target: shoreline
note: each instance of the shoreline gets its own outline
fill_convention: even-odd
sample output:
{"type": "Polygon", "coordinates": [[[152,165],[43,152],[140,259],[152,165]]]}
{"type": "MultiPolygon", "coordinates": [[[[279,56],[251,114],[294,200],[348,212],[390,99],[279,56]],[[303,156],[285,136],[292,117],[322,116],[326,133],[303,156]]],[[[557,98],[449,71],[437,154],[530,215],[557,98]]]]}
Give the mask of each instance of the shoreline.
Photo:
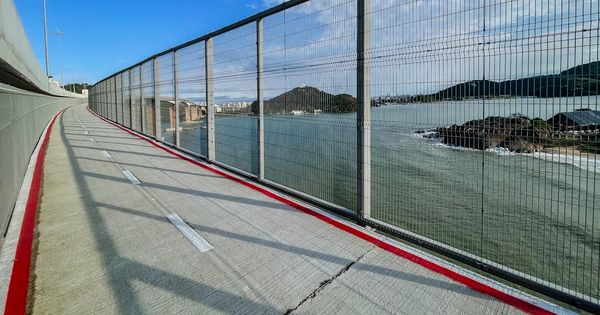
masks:
{"type": "Polygon", "coordinates": [[[435,137],[436,132],[432,131],[419,133],[415,132],[411,136],[421,140],[425,140],[433,146],[459,151],[466,151],[479,152],[483,151],[500,156],[524,156],[562,164],[567,164],[585,170],[589,170],[600,174],[600,156],[597,154],[583,152],[573,146],[548,147],[536,152],[526,153],[512,151],[507,148],[501,147],[495,147],[482,150],[459,146],[455,146],[443,143],[441,137],[435,137]]]}

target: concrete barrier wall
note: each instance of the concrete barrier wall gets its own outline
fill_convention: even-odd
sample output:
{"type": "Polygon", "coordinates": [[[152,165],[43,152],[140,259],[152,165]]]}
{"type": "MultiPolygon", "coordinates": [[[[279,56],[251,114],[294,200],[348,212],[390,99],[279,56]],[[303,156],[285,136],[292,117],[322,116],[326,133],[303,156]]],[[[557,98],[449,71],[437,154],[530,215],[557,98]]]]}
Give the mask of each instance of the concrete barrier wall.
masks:
{"type": "Polygon", "coordinates": [[[10,219],[17,196],[23,180],[30,157],[46,125],[55,114],[62,109],[73,105],[85,103],[87,98],[72,98],[51,96],[30,92],[0,83],[0,232],[4,235],[10,219]]]}

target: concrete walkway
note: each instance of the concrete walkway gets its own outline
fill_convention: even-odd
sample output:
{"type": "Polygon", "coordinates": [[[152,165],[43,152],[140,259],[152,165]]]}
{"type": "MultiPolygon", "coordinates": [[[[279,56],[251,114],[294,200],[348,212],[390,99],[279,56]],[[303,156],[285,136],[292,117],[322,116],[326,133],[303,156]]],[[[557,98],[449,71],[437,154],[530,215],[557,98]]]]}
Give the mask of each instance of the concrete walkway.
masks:
{"type": "Polygon", "coordinates": [[[68,110],[57,120],[50,141],[43,178],[43,195],[38,220],[29,308],[35,313],[65,314],[118,313],[136,314],[143,313],[299,313],[303,314],[328,313],[402,313],[407,314],[430,313],[474,314],[517,313],[517,309],[377,247],[372,244],[244,186],[175,157],[93,116],[82,105],[68,110]],[[166,217],[175,213],[214,248],[203,253],[166,217]],[[134,185],[126,175],[129,170],[142,184],[134,185]]]}

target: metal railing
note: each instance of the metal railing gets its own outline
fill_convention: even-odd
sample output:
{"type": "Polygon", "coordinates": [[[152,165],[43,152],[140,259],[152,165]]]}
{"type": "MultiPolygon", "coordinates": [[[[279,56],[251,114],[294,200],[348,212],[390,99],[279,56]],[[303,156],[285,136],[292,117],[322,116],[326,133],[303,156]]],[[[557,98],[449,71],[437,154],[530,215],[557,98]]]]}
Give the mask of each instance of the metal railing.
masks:
{"type": "Polygon", "coordinates": [[[90,108],[116,122],[195,155],[369,225],[586,310],[600,312],[600,200],[598,172],[600,113],[597,109],[600,91],[600,6],[597,1],[532,1],[498,0],[464,1],[292,0],[224,28],[158,54],[100,81],[90,89],[90,108]]]}

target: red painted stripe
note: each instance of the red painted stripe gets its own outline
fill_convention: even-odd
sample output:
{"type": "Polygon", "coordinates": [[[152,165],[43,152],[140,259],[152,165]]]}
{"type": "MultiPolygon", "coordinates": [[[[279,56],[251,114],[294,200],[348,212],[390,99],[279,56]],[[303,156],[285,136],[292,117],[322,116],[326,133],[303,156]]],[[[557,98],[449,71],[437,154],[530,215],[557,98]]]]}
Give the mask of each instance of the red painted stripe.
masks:
{"type": "Polygon", "coordinates": [[[474,290],[493,297],[505,303],[531,314],[555,314],[545,309],[480,282],[433,262],[404,250],[389,243],[384,242],[379,239],[353,227],[319,213],[309,208],[252,183],[236,177],[208,165],[187,157],[177,152],[163,146],[157,142],[149,139],[98,115],[92,111],[88,107],[88,111],[100,119],[121,129],[132,135],[148,142],[154,146],[172,155],[189,162],[209,171],[217,174],[257,191],[265,195],[321,220],[333,226],[358,237],[377,246],[382,249],[411,261],[437,273],[441,274],[474,290]]]}
{"type": "Polygon", "coordinates": [[[48,125],[47,131],[41,143],[36,160],[33,174],[18,241],[8,290],[4,314],[26,314],[27,295],[29,282],[31,259],[31,254],[36,212],[39,200],[44,159],[53,125],[56,119],[65,110],[63,109],[54,116],[48,125]]]}

